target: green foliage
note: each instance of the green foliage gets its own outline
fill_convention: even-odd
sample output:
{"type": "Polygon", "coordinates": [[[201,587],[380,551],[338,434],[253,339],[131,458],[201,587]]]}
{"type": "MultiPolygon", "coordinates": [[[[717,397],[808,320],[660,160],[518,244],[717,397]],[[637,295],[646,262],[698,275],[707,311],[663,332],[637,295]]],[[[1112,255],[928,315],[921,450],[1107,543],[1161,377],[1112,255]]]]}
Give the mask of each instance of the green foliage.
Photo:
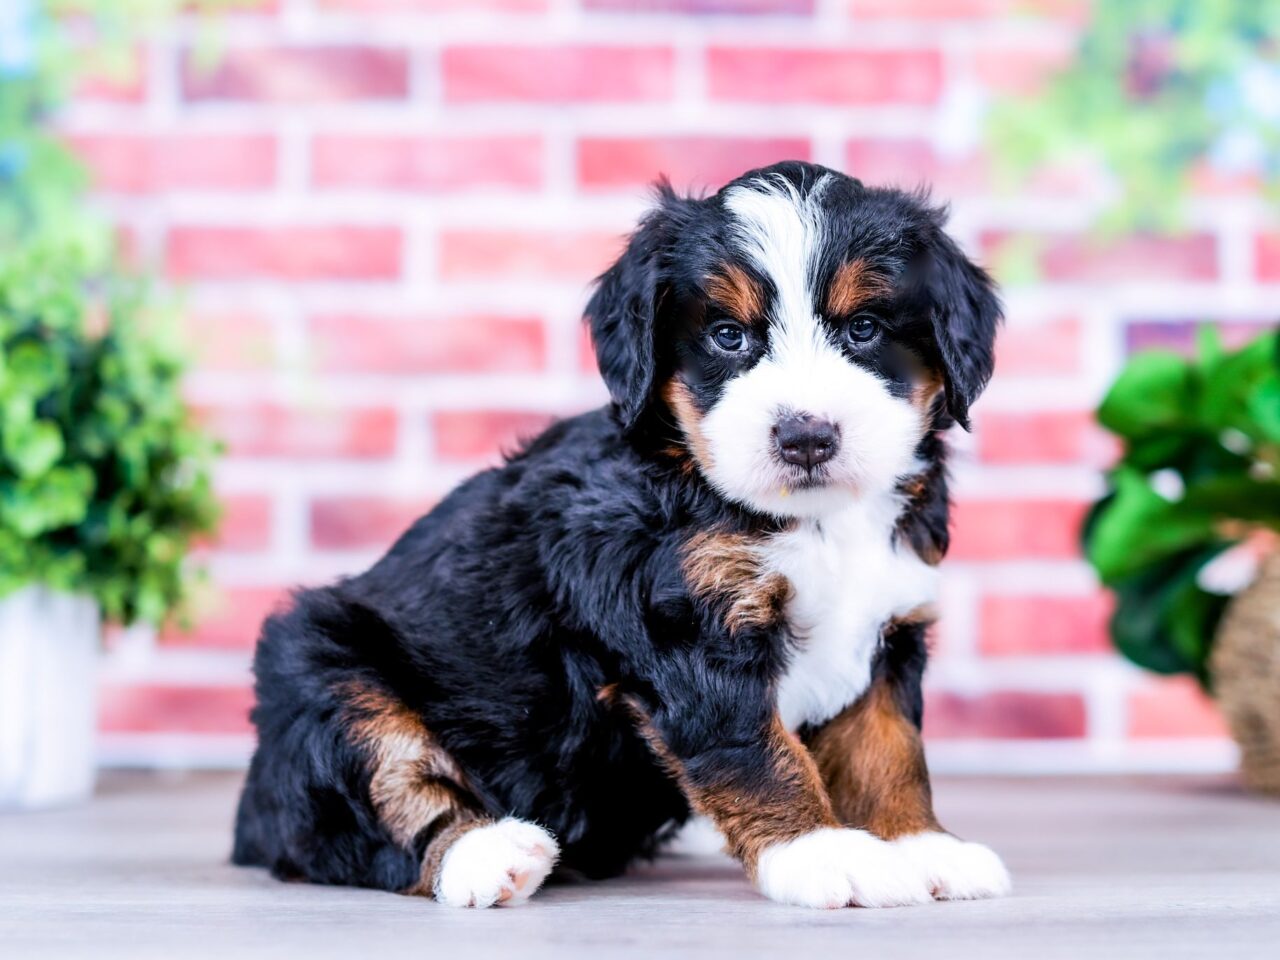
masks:
{"type": "Polygon", "coordinates": [[[1280,188],[1280,61],[1273,38],[1280,35],[1280,0],[1128,0],[1095,4],[1075,61],[1045,91],[1000,105],[992,117],[992,142],[1011,175],[1048,162],[1073,157],[1099,161],[1119,180],[1120,198],[1103,225],[1113,228],[1171,230],[1181,222],[1183,201],[1198,170],[1209,165],[1228,175],[1243,174],[1255,177],[1274,195],[1280,188]]]}
{"type": "Polygon", "coordinates": [[[160,621],[177,606],[183,595],[183,560],[193,538],[212,529],[217,516],[208,471],[213,443],[193,426],[180,392],[181,362],[166,334],[163,315],[150,305],[141,284],[106,272],[90,252],[63,244],[32,244],[0,261],[0,595],[32,582],[93,594],[112,619],[160,621]],[[88,329],[96,316],[102,332],[88,329]]]}
{"type": "Polygon", "coordinates": [[[86,180],[80,165],[50,129],[48,122],[83,77],[123,81],[138,68],[138,55],[147,33],[180,13],[194,17],[197,24],[211,23],[199,14],[234,8],[250,0],[1,0],[0,30],[7,30],[10,52],[0,64],[0,250],[35,235],[52,235],[79,243],[96,225],[81,212],[81,200],[86,180]]]}
{"type": "Polygon", "coordinates": [[[194,426],[179,390],[183,364],[166,327],[170,313],[144,283],[119,266],[112,230],[85,208],[85,175],[72,155],[50,130],[50,121],[77,81],[87,75],[122,78],[132,67],[143,32],[170,16],[236,0],[6,0],[0,18],[6,39],[0,62],[0,596],[32,582],[94,595],[109,619],[159,622],[180,608],[184,593],[184,559],[194,538],[212,530],[217,516],[208,473],[215,445],[194,426]]]}
{"type": "Polygon", "coordinates": [[[1110,491],[1094,508],[1085,527],[1085,553],[1103,581],[1117,596],[1117,609],[1111,625],[1116,646],[1135,663],[1162,673],[1190,672],[1207,683],[1206,661],[1213,635],[1227,598],[1202,589],[1198,577],[1208,562],[1258,529],[1280,530],[1280,335],[1270,331],[1236,352],[1225,352],[1213,327],[1203,329],[1196,361],[1156,350],[1133,357],[1098,409],[1100,423],[1124,441],[1124,455],[1110,476],[1110,491]]]}

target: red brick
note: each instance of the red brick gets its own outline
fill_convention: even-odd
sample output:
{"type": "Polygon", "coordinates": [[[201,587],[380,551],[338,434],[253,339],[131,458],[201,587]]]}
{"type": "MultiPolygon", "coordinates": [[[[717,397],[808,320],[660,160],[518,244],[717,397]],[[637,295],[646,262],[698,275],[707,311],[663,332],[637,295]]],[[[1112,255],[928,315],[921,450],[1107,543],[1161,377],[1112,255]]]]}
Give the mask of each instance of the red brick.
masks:
{"type": "Polygon", "coordinates": [[[390,456],[394,452],[397,428],[396,412],[387,408],[287,408],[272,404],[246,404],[241,406],[225,406],[200,409],[201,420],[213,434],[223,440],[232,456],[315,458],[337,457],[366,459],[390,456]]]}
{"type": "Polygon", "coordinates": [[[1255,240],[1255,250],[1257,277],[1261,282],[1275,282],[1280,281],[1280,233],[1260,234],[1255,240]]]}
{"type": "Polygon", "coordinates": [[[319,187],[371,187],[423,190],[454,190],[470,187],[536,188],[543,179],[543,143],[539,136],[459,137],[324,135],[317,137],[312,147],[312,178],[319,187]]]}
{"type": "Polygon", "coordinates": [[[1261,172],[1240,170],[1232,171],[1217,168],[1208,160],[1203,158],[1190,164],[1189,179],[1192,193],[1215,198],[1226,197],[1254,197],[1267,187],[1261,172]]]}
{"type": "Polygon", "coordinates": [[[457,229],[443,231],[440,238],[440,274],[446,279],[519,278],[533,280],[571,280],[582,283],[604,271],[622,250],[624,239],[621,235],[599,232],[502,231],[457,229]]]}
{"type": "Polygon", "coordinates": [[[937,102],[942,88],[942,62],[940,52],[934,49],[904,50],[865,50],[761,47],[712,47],[707,51],[708,87],[713,100],[782,103],[808,102],[839,105],[874,104],[927,104],[937,102]]]}
{"type": "Polygon", "coordinates": [[[1044,463],[1106,465],[1114,459],[1117,449],[1113,441],[1097,424],[1092,411],[1040,411],[1028,413],[988,412],[978,418],[976,437],[979,455],[982,460],[997,464],[1044,463]]]}
{"type": "Polygon", "coordinates": [[[850,13],[857,18],[876,19],[883,18],[933,20],[952,20],[982,18],[1003,18],[1021,15],[1029,15],[1062,18],[1077,22],[1085,21],[1090,11],[1090,0],[848,0],[850,13]]]}
{"type": "Polygon", "coordinates": [[[1111,241],[1074,234],[1037,235],[990,232],[982,236],[988,262],[997,262],[1000,253],[1011,244],[1032,244],[1046,279],[1054,281],[1120,282],[1147,281],[1201,282],[1215,280],[1218,274],[1217,244],[1211,235],[1201,233],[1175,237],[1148,235],[1130,235],[1111,241]]]}
{"type": "Polygon", "coordinates": [[[247,227],[176,226],[170,230],[165,248],[168,274],[177,278],[223,280],[259,277],[295,280],[392,279],[399,276],[402,236],[398,227],[321,226],[247,227]]]}
{"type": "Polygon", "coordinates": [[[1080,556],[1079,533],[1087,504],[1072,500],[1050,499],[1021,500],[1000,499],[996,500],[962,500],[957,503],[954,515],[954,532],[949,558],[973,561],[995,561],[1015,559],[1071,559],[1080,556]]]}
{"type": "Polygon", "coordinates": [[[71,146],[89,168],[95,189],[107,192],[141,194],[191,189],[208,190],[261,190],[273,186],[276,174],[276,141],[270,136],[222,134],[214,135],[179,134],[161,136],[101,134],[71,137],[71,146]]]}
{"type": "MultiPolygon", "coordinates": [[[[230,15],[273,15],[279,13],[285,0],[228,0],[222,0],[222,4],[226,9],[224,13],[230,15]]],[[[207,0],[177,0],[177,5],[182,12],[192,14],[208,13],[210,4],[207,0]]],[[[213,5],[217,6],[217,0],[213,5]]]]}
{"type": "Polygon", "coordinates": [[[298,104],[397,99],[409,96],[409,59],[406,51],[381,47],[343,46],[224,48],[208,65],[189,53],[183,60],[182,87],[184,98],[193,101],[228,100],[298,104]]]}
{"type": "Polygon", "coordinates": [[[437,411],[432,418],[437,456],[442,460],[467,461],[491,458],[499,453],[512,450],[523,440],[535,436],[555,418],[550,413],[524,410],[466,410],[462,411],[437,411]]]}
{"type": "Polygon", "coordinates": [[[577,153],[578,182],[586,188],[631,188],[651,183],[661,174],[665,174],[677,188],[718,187],[749,169],[787,159],[810,160],[811,145],[807,138],[755,138],[680,136],[661,138],[622,137],[586,138],[578,142],[577,153]]]}
{"type": "Polygon", "coordinates": [[[248,715],[255,699],[250,685],[232,686],[134,684],[128,685],[109,683],[99,687],[99,731],[109,733],[249,734],[252,730],[248,715]]]}
{"type": "Polygon", "coordinates": [[[259,371],[271,368],[276,361],[275,335],[270,322],[263,317],[248,313],[219,313],[202,311],[185,314],[181,321],[183,335],[198,369],[222,371],[259,371]]]}
{"type": "Polygon", "coordinates": [[[1128,735],[1135,738],[1219,738],[1228,736],[1228,729],[1217,707],[1193,679],[1185,676],[1151,681],[1148,686],[1131,694],[1128,703],[1129,714],[1128,735]]]}
{"type": "Polygon", "coordinates": [[[1104,653],[1111,649],[1107,624],[1114,606],[1110,594],[1098,591],[1080,596],[1006,594],[987,595],[981,599],[979,611],[979,650],[989,656],[1084,654],[1104,653]]]}
{"type": "Polygon", "coordinates": [[[342,372],[396,374],[508,372],[542,370],[546,361],[546,334],[542,321],[532,317],[465,316],[442,319],[431,318],[407,319],[344,315],[330,315],[311,318],[308,337],[317,367],[325,371],[342,372]]]}
{"type": "Polygon", "coordinates": [[[76,99],[124,104],[138,104],[145,100],[148,87],[148,74],[146,57],[140,48],[128,55],[129,62],[122,65],[122,69],[105,72],[94,72],[77,77],[74,86],[74,95],[76,99]]]}
{"type": "Polygon", "coordinates": [[[1001,330],[996,343],[997,370],[1002,377],[1014,376],[1067,375],[1078,373],[1081,368],[1081,324],[1077,318],[1062,318],[1040,323],[1012,324],[1001,330]]]}
{"type": "Polygon", "coordinates": [[[1071,32],[1061,32],[1051,46],[1031,47],[1010,46],[1006,43],[996,45],[979,43],[973,54],[973,73],[980,83],[998,95],[1030,96],[1040,93],[1050,81],[1073,63],[1077,56],[1077,37],[1071,32]]]}
{"type": "Polygon", "coordinates": [[[445,100],[454,103],[492,101],[549,102],[602,102],[670,100],[674,87],[674,53],[670,47],[587,46],[579,45],[529,46],[489,46],[457,46],[445,48],[442,58],[445,100]]]}
{"type": "Polygon", "coordinates": [[[815,0],[584,0],[584,7],[589,10],[641,13],[723,14],[808,14],[813,12],[815,0]]]}
{"type": "Polygon", "coordinates": [[[345,549],[388,548],[414,521],[427,512],[431,504],[425,500],[402,500],[377,497],[333,497],[314,500],[310,509],[310,538],[313,546],[320,549],[345,549]]]}
{"type": "Polygon", "coordinates": [[[948,692],[934,691],[926,695],[924,734],[927,739],[1063,739],[1084,737],[1086,727],[1086,710],[1082,697],[1073,693],[1015,691],[997,691],[971,696],[948,692]]]}
{"type": "Polygon", "coordinates": [[[198,612],[190,629],[167,628],[162,635],[161,641],[164,646],[218,650],[252,650],[259,636],[263,620],[271,613],[288,603],[289,588],[276,585],[255,586],[222,586],[214,591],[206,608],[198,612]]]}
{"type": "Polygon", "coordinates": [[[941,159],[927,140],[916,138],[854,138],[847,142],[845,150],[845,171],[868,184],[898,186],[912,188],[925,184],[946,195],[981,192],[988,187],[990,178],[986,160],[981,154],[973,153],[961,158],[941,159]]]}
{"type": "Polygon", "coordinates": [[[223,512],[212,545],[220,549],[235,551],[256,551],[265,549],[270,545],[273,504],[270,496],[259,494],[221,494],[218,499],[223,512]]]}
{"type": "Polygon", "coordinates": [[[485,11],[508,13],[542,12],[548,8],[549,0],[312,0],[322,10],[370,13],[443,13],[485,11]]]}

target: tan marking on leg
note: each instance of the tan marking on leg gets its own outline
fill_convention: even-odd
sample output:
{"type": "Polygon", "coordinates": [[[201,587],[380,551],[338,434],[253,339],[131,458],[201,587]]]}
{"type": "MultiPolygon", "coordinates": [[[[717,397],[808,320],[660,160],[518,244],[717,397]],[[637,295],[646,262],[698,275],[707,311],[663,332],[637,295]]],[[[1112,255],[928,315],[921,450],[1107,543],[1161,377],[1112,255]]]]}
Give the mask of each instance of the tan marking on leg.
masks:
{"type": "Polygon", "coordinates": [[[411,894],[434,897],[436,881],[445,855],[455,842],[469,831],[496,823],[494,819],[486,816],[464,812],[457,816],[452,822],[445,826],[433,837],[424,854],[418,883],[404,892],[411,894]]]}
{"type": "Polygon", "coordinates": [[[837,268],[828,287],[826,306],[828,317],[845,317],[854,314],[862,304],[888,294],[892,288],[888,279],[872,270],[864,260],[854,259],[837,268]]]}
{"type": "Polygon", "coordinates": [[[693,595],[706,602],[723,608],[723,622],[732,634],[749,627],[764,627],[777,622],[791,593],[790,583],[783,575],[765,570],[756,542],[742,534],[701,531],[688,540],[683,549],[682,571],[693,595]]]}
{"type": "Polygon", "coordinates": [[[446,850],[465,832],[490,821],[470,792],[464,772],[425,727],[416,713],[386,692],[367,685],[353,682],[340,685],[339,694],[345,704],[352,739],[367,752],[370,799],[379,818],[397,844],[411,850],[421,831],[436,828],[424,854],[419,882],[404,893],[432,895],[435,873],[446,850]]]}
{"type": "Polygon", "coordinates": [[[886,840],[918,832],[941,830],[932,810],[931,788],[919,730],[900,712],[886,683],[877,680],[862,698],[825,725],[814,737],[809,745],[826,786],[835,815],[847,826],[867,829],[886,840]]]}
{"type": "Polygon", "coordinates": [[[694,810],[710,819],[726,839],[729,852],[741,862],[754,882],[760,854],[767,848],[825,827],[837,826],[820,774],[811,753],[786,729],[776,714],[767,735],[771,764],[754,784],[714,784],[694,783],[677,757],[672,753],[653,726],[643,707],[632,697],[621,698],[656,757],[681,788],[694,810]]]}
{"type": "Polygon", "coordinates": [[[718,273],[711,274],[705,280],[705,290],[708,296],[733,317],[744,324],[749,325],[762,321],[764,317],[764,291],[739,265],[729,263],[721,266],[718,273]]]}

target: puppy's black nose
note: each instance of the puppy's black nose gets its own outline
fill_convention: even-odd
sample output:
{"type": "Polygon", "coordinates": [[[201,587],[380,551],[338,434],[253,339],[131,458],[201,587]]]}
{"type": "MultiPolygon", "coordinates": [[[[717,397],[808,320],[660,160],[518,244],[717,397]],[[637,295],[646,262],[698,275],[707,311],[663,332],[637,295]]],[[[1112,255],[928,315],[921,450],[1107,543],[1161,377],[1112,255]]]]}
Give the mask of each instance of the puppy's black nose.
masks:
{"type": "Polygon", "coordinates": [[[839,431],[831,422],[806,414],[787,416],[779,420],[773,429],[774,437],[779,456],[785,462],[804,467],[808,470],[833,458],[839,447],[839,431]]]}

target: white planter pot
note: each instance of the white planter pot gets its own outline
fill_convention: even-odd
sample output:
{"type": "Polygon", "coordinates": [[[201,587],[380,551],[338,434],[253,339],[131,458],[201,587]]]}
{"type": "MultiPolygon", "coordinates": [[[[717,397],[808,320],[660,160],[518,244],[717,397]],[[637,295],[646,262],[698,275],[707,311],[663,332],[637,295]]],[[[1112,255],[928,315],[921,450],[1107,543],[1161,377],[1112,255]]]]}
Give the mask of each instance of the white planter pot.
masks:
{"type": "Polygon", "coordinates": [[[87,597],[57,593],[42,587],[28,587],[0,599],[0,808],[32,808],[68,803],[88,798],[92,792],[95,772],[96,681],[100,639],[100,616],[95,602],[87,597]]]}

